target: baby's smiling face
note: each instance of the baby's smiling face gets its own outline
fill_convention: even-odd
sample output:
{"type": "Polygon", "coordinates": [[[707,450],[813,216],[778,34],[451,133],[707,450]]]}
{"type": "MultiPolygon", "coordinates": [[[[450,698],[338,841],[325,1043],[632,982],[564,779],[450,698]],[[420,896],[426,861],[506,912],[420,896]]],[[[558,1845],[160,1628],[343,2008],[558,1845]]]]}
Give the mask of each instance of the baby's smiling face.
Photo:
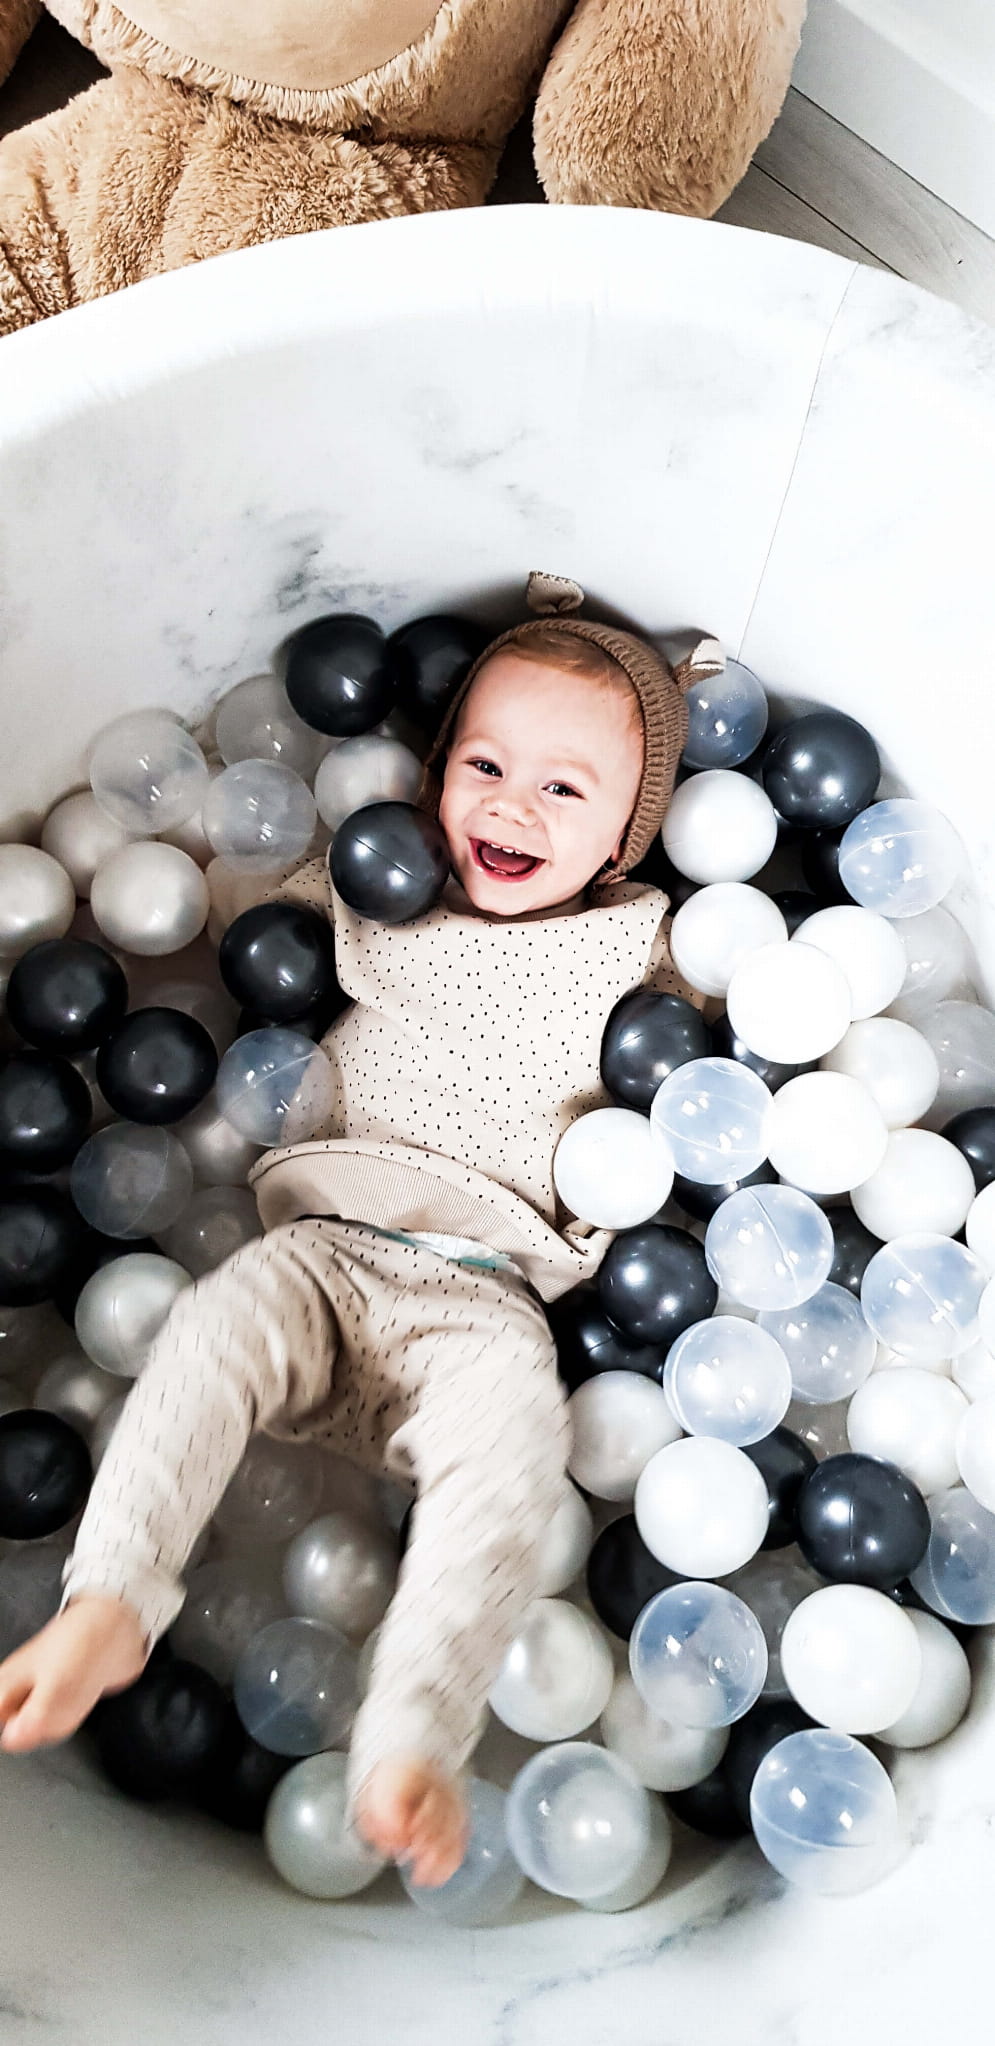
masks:
{"type": "Polygon", "coordinates": [[[454,871],[473,907],[488,915],[514,917],[539,910],[580,905],[585,888],[606,862],[616,859],[638,794],[643,764],[642,720],[634,693],[589,676],[559,670],[519,654],[500,651],[483,665],[462,707],[448,754],[439,814],[448,842],[454,871]]]}

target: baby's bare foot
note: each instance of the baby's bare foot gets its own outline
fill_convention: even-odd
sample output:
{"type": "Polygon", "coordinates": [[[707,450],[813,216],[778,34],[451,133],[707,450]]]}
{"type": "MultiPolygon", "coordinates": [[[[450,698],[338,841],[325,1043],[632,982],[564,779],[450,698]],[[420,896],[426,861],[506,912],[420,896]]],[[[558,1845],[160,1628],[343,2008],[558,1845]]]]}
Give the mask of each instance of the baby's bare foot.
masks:
{"type": "Polygon", "coordinates": [[[103,1694],[125,1688],[140,1675],[147,1655],[139,1618],[130,1606],[113,1598],[96,1595],[75,1600],[25,1645],[0,1665],[0,1746],[10,1752],[22,1752],[66,1739],[76,1730],[103,1694]]]}
{"type": "Polygon", "coordinates": [[[363,1837],[382,1855],[407,1864],[414,1883],[435,1888],[449,1880],[461,1863],[466,1850],[468,1831],[466,1806],[456,1781],[437,1765],[415,1756],[392,1757],[377,1765],[365,1781],[357,1799],[356,1824],[363,1837]]]}

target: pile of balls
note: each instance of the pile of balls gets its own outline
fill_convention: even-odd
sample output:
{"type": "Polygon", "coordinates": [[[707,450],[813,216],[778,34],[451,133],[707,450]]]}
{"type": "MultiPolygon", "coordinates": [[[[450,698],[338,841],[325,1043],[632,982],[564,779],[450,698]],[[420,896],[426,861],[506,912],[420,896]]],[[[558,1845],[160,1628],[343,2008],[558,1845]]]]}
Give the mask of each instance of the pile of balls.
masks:
{"type": "MultiPolygon", "coordinates": [[[[538,1747],[507,1792],[474,1778],[471,1843],[460,1871],[442,1890],[407,1889],[421,1908],[466,1926],[506,1915],[526,1879],[596,1910],[627,1909],[658,1887],[671,1854],[671,1815],[717,1838],[750,1832],[784,1876],[827,1894],[876,1881],[900,1851],[897,1805],[882,1754],[942,1739],[967,1710],[969,1630],[995,1620],[995,1020],[972,996],[968,942],[944,902],[962,869],[957,833],[928,803],[879,794],[880,759],[868,730],[831,709],[792,718],[769,735],[766,695],[749,671],[732,661],[692,695],[683,771],[659,843],[639,873],[670,892],[674,962],[706,1007],[642,988],[606,1019],[601,1074],[612,1105],[578,1118],[558,1145],[553,1174],[565,1211],[616,1234],[597,1276],[549,1310],[573,1417],[572,1486],[543,1538],[539,1589],[490,1695],[495,1718],[538,1747]]],[[[96,737],[87,788],[55,804],[37,846],[0,846],[0,956],[7,993],[0,1112],[0,1653],[9,1653],[53,1613],[79,1513],[128,1391],[177,1293],[259,1231],[246,1176],[263,1146],[306,1140],[328,1117],[330,1075],[318,1041],[343,1006],[329,926],[313,911],[285,902],[248,909],[225,928],[212,909],[227,874],[267,874],[326,849],[336,888],[359,914],[405,923],[437,901],[448,871],[440,829],[414,806],[423,752],[485,635],[461,618],[418,619],[388,640],[369,619],[321,618],[288,641],[277,674],[250,678],[221,699],[206,746],[164,711],[129,714],[96,737]]],[[[130,1796],[183,1799],[264,1837],[274,1867],[305,1895],[341,1898],[372,1883],[383,1864],[346,1829],[343,1753],[407,1536],[409,1503],[333,1456],[258,1437],[189,1563],[184,1611],[134,1687],[99,1704],[87,1727],[104,1773],[130,1796]]]]}

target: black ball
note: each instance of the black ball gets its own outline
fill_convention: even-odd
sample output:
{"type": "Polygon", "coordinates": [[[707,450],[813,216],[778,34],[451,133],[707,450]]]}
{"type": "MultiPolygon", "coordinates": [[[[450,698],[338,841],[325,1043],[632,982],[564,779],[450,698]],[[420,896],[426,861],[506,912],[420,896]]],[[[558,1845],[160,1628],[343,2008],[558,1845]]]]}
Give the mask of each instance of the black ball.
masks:
{"type": "Polygon", "coordinates": [[[627,1641],[643,1608],[658,1593],[682,1581],[654,1557],[644,1543],[632,1515],[625,1515],[607,1525],[594,1541],[587,1564],[587,1584],[590,1600],[600,1621],[621,1640],[627,1641]]]}
{"type": "Polygon", "coordinates": [[[163,1007],[134,1009],[101,1046],[96,1061],[96,1082],[109,1105],[122,1117],[139,1124],[162,1125],[182,1119],[206,1097],[216,1077],[219,1057],[213,1040],[205,1026],[182,1011],[163,1007]]]}
{"type": "Polygon", "coordinates": [[[70,937],[41,942],[24,953],[12,969],[7,994],[7,1013],[12,1026],[25,1041],[42,1050],[62,1053],[71,1058],[97,1047],[127,1012],[129,995],[126,977],[119,963],[99,945],[70,937]]]}
{"type": "Polygon", "coordinates": [[[745,1824],[750,1826],[750,1795],[757,1770],[770,1752],[779,1742],[799,1732],[811,1729],[816,1723],[790,1698],[773,1698],[760,1701],[732,1727],[728,1744],[721,1766],[735,1806],[745,1824]]]}
{"type": "Polygon", "coordinates": [[[67,1059],[28,1050],[11,1055],[0,1070],[0,1165],[41,1173],[53,1172],[71,1161],[89,1132],[92,1113],[91,1095],[86,1082],[67,1059]]]}
{"type": "Polygon", "coordinates": [[[801,862],[804,879],[816,899],[816,907],[852,905],[853,899],[839,877],[839,854],[843,832],[819,831],[806,835],[801,848],[801,862]]]}
{"type": "Polygon", "coordinates": [[[339,1014],[350,1005],[349,999],[338,989],[331,998],[310,1006],[288,1025],[285,1019],[251,1009],[240,1009],[236,1027],[236,1035],[241,1036],[257,1030],[271,1028],[289,1028],[318,1042],[322,1039],[339,1014]]]}
{"type": "Polygon", "coordinates": [[[662,840],[657,833],[646,853],[629,876],[630,880],[646,883],[660,888],[668,895],[671,912],[675,913],[690,897],[698,892],[700,885],[679,872],[664,849],[662,840]]]}
{"type": "Polygon", "coordinates": [[[825,708],[791,720],[773,735],[764,754],[763,785],[779,816],[789,825],[834,830],[845,828],[874,798],[880,777],[880,757],[875,742],[864,726],[842,712],[825,708]]]}
{"type": "Polygon", "coordinates": [[[762,1545],[763,1550],[778,1550],[795,1542],[797,1504],[802,1485],[817,1467],[817,1459],[807,1444],[782,1424],[761,1440],[744,1446],[744,1452],[760,1471],[768,1490],[770,1504],[768,1530],[762,1545]]]}
{"type": "Polygon", "coordinates": [[[437,821],[411,805],[399,802],[381,802],[365,806],[344,821],[333,839],[329,854],[330,877],[337,892],[356,913],[394,926],[424,915],[437,902],[449,876],[450,858],[445,834],[437,821]]]}
{"type": "Polygon", "coordinates": [[[741,1179],[718,1184],[710,1184],[689,1180],[680,1175],[675,1175],[672,1192],[674,1200],[685,1213],[700,1221],[709,1221],[722,1203],[733,1194],[745,1188],[778,1183],[777,1175],[769,1163],[765,1162],[754,1171],[741,1179]]]}
{"type": "Polygon", "coordinates": [[[391,635],[388,643],[394,664],[401,707],[421,729],[434,733],[470,668],[492,636],[474,621],[451,614],[437,614],[415,619],[391,635]]]}
{"type": "Polygon", "coordinates": [[[0,1306],[29,1305],[56,1298],[85,1263],[91,1233],[69,1199],[52,1186],[39,1185],[0,1190],[0,1306]]]}
{"type": "Polygon", "coordinates": [[[765,1059],[748,1048],[732,1029],[727,1012],[723,1011],[711,1025],[711,1055],[733,1060],[756,1074],[772,1092],[803,1071],[812,1069],[798,1064],[777,1062],[765,1059]]]}
{"type": "Polygon", "coordinates": [[[600,1067],[603,1083],[618,1104],[647,1112],[657,1089],[674,1069],[691,1060],[709,1055],[710,1032],[698,1010],[680,996],[639,989],[621,998],[609,1015],[602,1041],[600,1067]]]}
{"type": "Polygon", "coordinates": [[[675,1816],[691,1829],[716,1839],[732,1839],[744,1836],[750,1829],[748,1822],[744,1821],[735,1800],[722,1762],[699,1783],[686,1790],[668,1794],[665,1801],[675,1816]]]}
{"type": "Polygon", "coordinates": [[[719,1291],[707,1268],[703,1248],[690,1233],[675,1227],[650,1222],[620,1232],[611,1243],[598,1272],[600,1300],[611,1321],[630,1342],[670,1347],[686,1329],[713,1314],[719,1291]]]}
{"type": "Polygon", "coordinates": [[[198,1797],[222,1750],[230,1709],[222,1688],[206,1671],[180,1659],[150,1663],[136,1682],[120,1694],[101,1699],[86,1721],[102,1770],[110,1782],[128,1796],[147,1801],[198,1797]]]}
{"type": "Polygon", "coordinates": [[[27,1408],[0,1417],[0,1538],[18,1541],[44,1539],[69,1523],[84,1505],[93,1474],[90,1455],[82,1436],[60,1416],[27,1408]]]}
{"type": "Polygon", "coordinates": [[[233,1706],[229,1706],[219,1745],[196,1787],[196,1802],[203,1811],[233,1829],[249,1833],[261,1833],[270,1797],[278,1782],[294,1764],[294,1758],[276,1754],[257,1743],[245,1730],[233,1706]]]}
{"type": "Polygon", "coordinates": [[[829,1274],[829,1282],[842,1286],[859,1298],[863,1276],[870,1259],[882,1248],[881,1242],[860,1221],[852,1209],[844,1207],[830,1207],[825,1211],[832,1228],[835,1246],[833,1262],[829,1274]]]}
{"type": "Polygon", "coordinates": [[[815,895],[806,890],[788,889],[775,894],[772,899],[784,917],[789,939],[803,922],[816,913],[820,905],[815,895]]]}
{"type": "Polygon", "coordinates": [[[396,691],[395,664],[390,645],[374,620],[347,612],[313,620],[286,642],[284,680],[290,704],[305,723],[320,732],[339,738],[361,735],[381,722],[392,707],[396,691]]]}
{"type": "Polygon", "coordinates": [[[279,1024],[293,1024],[315,1006],[327,1003],[338,992],[333,933],[328,919],[302,904],[275,902],[251,907],[238,916],[223,934],[218,951],[219,970],[226,988],[240,1005],[279,1024]]]}
{"type": "Polygon", "coordinates": [[[995,1105],[977,1107],[965,1110],[956,1115],[943,1126],[942,1135],[960,1151],[971,1167],[977,1190],[981,1191],[995,1180],[995,1105]]]}
{"type": "Polygon", "coordinates": [[[563,1295],[546,1310],[556,1345],[559,1375],[571,1392],[588,1379],[604,1371],[629,1370],[660,1382],[666,1354],[661,1347],[629,1343],[604,1312],[596,1284],[588,1282],[563,1295]]]}
{"type": "Polygon", "coordinates": [[[831,1582],[863,1584],[879,1590],[889,1590],[913,1572],[924,1556],[930,1535],[930,1513],[921,1492],[897,1466],[864,1455],[845,1453],[825,1459],[804,1482],[798,1495],[796,1510],[797,1542],[804,1555],[816,1571],[831,1582]]]}

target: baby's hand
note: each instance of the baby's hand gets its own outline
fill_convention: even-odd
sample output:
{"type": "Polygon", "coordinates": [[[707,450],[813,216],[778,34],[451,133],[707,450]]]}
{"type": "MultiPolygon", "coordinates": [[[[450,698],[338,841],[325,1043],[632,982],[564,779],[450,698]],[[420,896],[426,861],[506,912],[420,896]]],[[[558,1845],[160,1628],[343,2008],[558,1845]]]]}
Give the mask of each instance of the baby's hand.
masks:
{"type": "Polygon", "coordinates": [[[138,1616],[129,1605],[110,1597],[94,1595],[76,1599],[0,1666],[0,1747],[12,1753],[65,1740],[75,1732],[103,1694],[124,1689],[140,1675],[147,1657],[144,1639],[138,1616]]]}

